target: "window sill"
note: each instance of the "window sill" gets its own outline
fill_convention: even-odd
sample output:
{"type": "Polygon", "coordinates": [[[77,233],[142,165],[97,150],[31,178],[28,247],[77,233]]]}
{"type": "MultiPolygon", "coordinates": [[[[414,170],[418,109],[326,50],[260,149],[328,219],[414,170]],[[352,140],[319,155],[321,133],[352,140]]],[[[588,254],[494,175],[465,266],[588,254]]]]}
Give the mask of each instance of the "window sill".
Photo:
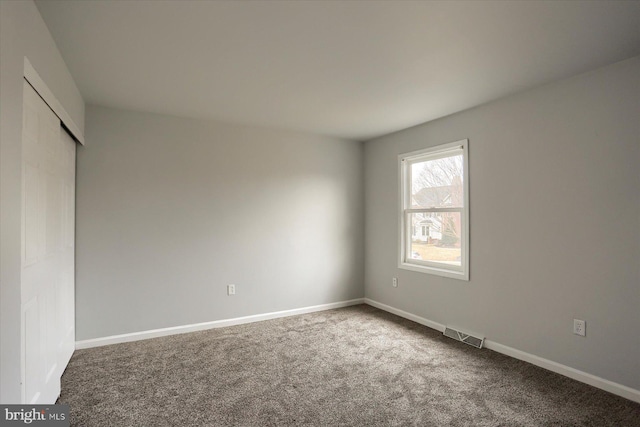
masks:
{"type": "Polygon", "coordinates": [[[433,267],[425,266],[402,262],[399,262],[398,268],[422,273],[429,274],[466,281],[469,281],[469,276],[468,272],[461,272],[455,271],[433,267]]]}

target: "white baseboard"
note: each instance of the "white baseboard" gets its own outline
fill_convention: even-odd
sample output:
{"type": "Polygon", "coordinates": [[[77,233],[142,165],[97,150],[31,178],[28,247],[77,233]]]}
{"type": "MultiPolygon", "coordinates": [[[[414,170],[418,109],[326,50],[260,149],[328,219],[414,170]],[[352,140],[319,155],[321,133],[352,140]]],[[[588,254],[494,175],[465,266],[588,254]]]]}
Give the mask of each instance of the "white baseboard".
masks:
{"type": "Polygon", "coordinates": [[[410,320],[436,330],[440,332],[444,332],[446,326],[441,324],[413,314],[390,306],[370,299],[365,297],[364,303],[399,316],[410,320]]]}
{"type": "MultiPolygon", "coordinates": [[[[524,352],[490,340],[484,340],[484,347],[489,349],[543,368],[622,397],[640,403],[640,391],[629,387],[576,369],[529,353],[524,352]]],[[[446,326],[430,320],[367,298],[365,298],[364,303],[434,329],[443,332],[446,326]]]]}
{"type": "Polygon", "coordinates": [[[172,327],[137,332],[78,341],[74,344],[76,349],[83,349],[108,345],[135,341],[178,334],[243,324],[297,315],[327,310],[361,304],[364,304],[364,298],[350,300],[281,311],[220,320],[172,327]]]}

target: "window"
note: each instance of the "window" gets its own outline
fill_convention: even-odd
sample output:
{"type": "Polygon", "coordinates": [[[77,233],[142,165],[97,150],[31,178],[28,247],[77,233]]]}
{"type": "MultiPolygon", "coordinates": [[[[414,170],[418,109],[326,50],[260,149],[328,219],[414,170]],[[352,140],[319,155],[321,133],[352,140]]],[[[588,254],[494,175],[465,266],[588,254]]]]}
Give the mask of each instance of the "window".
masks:
{"type": "Polygon", "coordinates": [[[399,267],[401,268],[465,280],[469,280],[469,240],[468,139],[457,142],[433,147],[399,156],[400,180],[400,240],[399,267]]]}

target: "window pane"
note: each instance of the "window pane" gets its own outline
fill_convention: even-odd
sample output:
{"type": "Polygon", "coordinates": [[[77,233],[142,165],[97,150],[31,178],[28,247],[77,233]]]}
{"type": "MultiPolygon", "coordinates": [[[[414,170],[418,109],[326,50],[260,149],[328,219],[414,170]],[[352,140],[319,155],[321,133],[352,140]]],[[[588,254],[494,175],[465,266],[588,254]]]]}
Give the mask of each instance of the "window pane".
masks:
{"type": "Polygon", "coordinates": [[[413,213],[409,215],[411,228],[410,230],[410,250],[407,255],[407,260],[420,260],[458,266],[462,266],[461,259],[462,254],[461,247],[462,227],[461,212],[453,212],[431,213],[413,213]]]}
{"type": "Polygon", "coordinates": [[[461,154],[443,158],[412,163],[411,168],[411,204],[412,208],[452,207],[463,207],[464,203],[463,190],[463,156],[461,154]]]}

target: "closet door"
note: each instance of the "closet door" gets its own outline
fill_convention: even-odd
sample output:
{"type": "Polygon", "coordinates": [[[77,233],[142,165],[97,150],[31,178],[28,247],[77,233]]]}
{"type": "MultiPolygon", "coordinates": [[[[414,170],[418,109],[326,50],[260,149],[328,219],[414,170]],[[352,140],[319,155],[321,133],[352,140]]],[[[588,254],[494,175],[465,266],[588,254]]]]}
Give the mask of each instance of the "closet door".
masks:
{"type": "Polygon", "coordinates": [[[22,381],[23,403],[54,403],[60,393],[60,378],[74,350],[75,333],[74,326],[74,240],[75,180],[75,143],[62,128],[58,118],[25,79],[24,84],[22,191],[22,274],[21,280],[22,346],[22,381]]]}

